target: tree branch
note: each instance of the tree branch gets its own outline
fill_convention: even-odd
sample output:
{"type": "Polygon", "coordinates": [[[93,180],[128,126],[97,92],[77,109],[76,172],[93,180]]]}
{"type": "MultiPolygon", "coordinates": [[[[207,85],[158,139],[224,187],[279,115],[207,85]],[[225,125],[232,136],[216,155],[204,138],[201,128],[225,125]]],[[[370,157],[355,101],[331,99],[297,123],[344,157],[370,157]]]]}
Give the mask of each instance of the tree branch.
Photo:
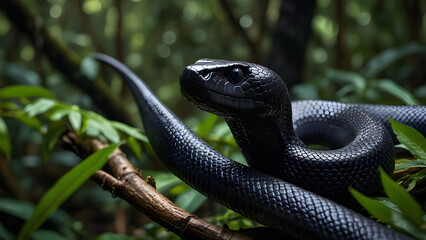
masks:
{"type": "MultiPolygon", "coordinates": [[[[92,180],[99,184],[106,190],[110,191],[113,195],[123,199],[153,220],[170,231],[185,239],[244,240],[264,239],[265,236],[281,236],[283,234],[268,228],[259,228],[247,230],[235,231],[208,222],[180,208],[173,203],[159,192],[143,178],[139,170],[134,167],[127,159],[121,150],[117,149],[110,157],[106,167],[110,174],[103,170],[99,170],[92,176],[92,180]]],[[[107,146],[107,145],[96,139],[92,139],[86,142],[80,142],[76,134],[72,132],[68,132],[62,136],[63,147],[72,151],[83,158],[87,157],[90,153],[94,152],[107,146]]]]}
{"type": "Polygon", "coordinates": [[[39,24],[38,18],[22,0],[1,0],[0,7],[11,22],[15,24],[21,32],[25,33],[37,50],[40,50],[49,60],[51,64],[64,75],[66,79],[89,95],[97,106],[110,118],[119,121],[132,124],[132,117],[125,109],[124,103],[115,96],[104,82],[99,80],[91,81],[87,77],[80,73],[81,58],[69,49],[61,42],[54,38],[45,27],[43,24],[39,24]]]}
{"type": "Polygon", "coordinates": [[[22,200],[27,200],[28,198],[25,192],[17,179],[13,173],[9,166],[9,163],[5,157],[0,154],[0,186],[6,193],[10,194],[11,197],[22,200]]]}

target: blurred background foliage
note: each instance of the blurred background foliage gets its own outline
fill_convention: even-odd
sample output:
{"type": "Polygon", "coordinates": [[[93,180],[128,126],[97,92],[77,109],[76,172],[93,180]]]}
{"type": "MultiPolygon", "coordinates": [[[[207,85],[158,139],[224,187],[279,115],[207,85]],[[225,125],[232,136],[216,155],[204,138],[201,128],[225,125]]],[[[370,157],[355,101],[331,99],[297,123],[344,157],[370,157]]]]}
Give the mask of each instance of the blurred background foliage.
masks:
{"type": "MultiPolygon", "coordinates": [[[[33,39],[20,28],[16,28],[6,1],[1,3],[0,22],[0,87],[19,84],[45,87],[54,93],[57,99],[86,109],[104,113],[107,118],[118,118],[108,114],[109,106],[102,106],[102,101],[96,101],[96,88],[88,95],[86,83],[73,81],[74,75],[63,71],[48,57],[45,38],[41,29],[45,28],[55,42],[72,53],[67,56],[81,67],[80,74],[87,76],[88,85],[100,80],[90,78],[90,71],[97,67],[85,57],[94,52],[103,52],[115,57],[126,64],[150,86],[160,99],[201,136],[221,151],[242,162],[241,157],[224,122],[189,105],[180,95],[178,79],[183,68],[201,58],[215,58],[256,62],[269,66],[281,74],[287,83],[293,99],[319,99],[388,104],[426,104],[426,2],[413,0],[386,1],[382,0],[337,0],[321,0],[304,2],[272,0],[211,0],[207,1],[193,0],[165,1],[130,0],[123,1],[105,0],[23,0],[18,2],[35,15],[35,22],[29,22],[36,34],[33,39]],[[307,23],[306,28],[286,28],[286,24],[298,19],[307,23]],[[284,46],[284,62],[278,59],[275,45],[284,46]],[[286,45],[286,40],[291,38],[302,46],[286,45]],[[278,32],[287,30],[288,39],[281,38],[278,32]],[[300,63],[296,69],[291,69],[294,60],[300,63]],[[295,49],[293,55],[285,55],[289,49],[295,49]],[[309,9],[305,13],[299,9],[309,9]]],[[[67,238],[83,238],[114,239],[115,235],[97,235],[106,232],[112,232],[155,239],[172,239],[177,237],[162,230],[122,201],[114,198],[98,186],[89,182],[70,199],[54,217],[62,219],[60,225],[52,219],[45,228],[55,229],[67,238]]],[[[26,193],[23,201],[8,201],[9,194],[0,189],[0,220],[7,219],[10,233],[15,234],[23,219],[27,219],[32,205],[65,171],[81,160],[58,146],[52,153],[48,163],[43,163],[40,147],[42,136],[25,125],[9,119],[5,119],[13,146],[12,160],[10,166],[26,193]]],[[[253,226],[252,222],[237,216],[190,189],[167,171],[148,150],[140,161],[128,153],[135,165],[146,170],[144,175],[155,175],[159,190],[173,199],[181,206],[213,221],[231,226],[253,226]]],[[[130,93],[118,76],[108,69],[99,68],[100,76],[110,94],[116,98],[130,118],[125,119],[128,124],[142,128],[137,110],[130,93]]],[[[41,236],[53,232],[40,232],[41,236]]]]}

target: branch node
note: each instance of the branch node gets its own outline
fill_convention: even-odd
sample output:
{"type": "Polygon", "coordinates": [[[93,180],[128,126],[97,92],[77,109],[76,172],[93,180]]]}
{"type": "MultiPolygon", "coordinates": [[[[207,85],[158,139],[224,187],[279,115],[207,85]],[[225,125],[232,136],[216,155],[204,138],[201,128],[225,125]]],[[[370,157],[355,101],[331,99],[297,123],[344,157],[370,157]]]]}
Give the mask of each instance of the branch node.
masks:
{"type": "Polygon", "coordinates": [[[156,189],[156,183],[154,177],[150,176],[147,176],[146,178],[146,182],[150,185],[156,189]]]}

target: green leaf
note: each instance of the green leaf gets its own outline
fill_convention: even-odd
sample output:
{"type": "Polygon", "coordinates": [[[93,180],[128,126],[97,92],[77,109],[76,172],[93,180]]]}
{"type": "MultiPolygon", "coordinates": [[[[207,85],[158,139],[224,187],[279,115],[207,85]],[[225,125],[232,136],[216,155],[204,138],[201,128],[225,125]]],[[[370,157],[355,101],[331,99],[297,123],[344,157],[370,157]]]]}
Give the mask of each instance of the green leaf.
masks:
{"type": "Polygon", "coordinates": [[[13,115],[7,116],[9,117],[17,120],[34,129],[40,132],[42,128],[41,129],[41,124],[39,120],[38,119],[33,117],[29,117],[27,113],[23,111],[17,111],[12,114],[13,115]]]}
{"type": "Polygon", "coordinates": [[[77,111],[78,109],[78,107],[76,106],[71,107],[74,108],[74,111],[69,111],[68,113],[68,117],[72,127],[76,132],[79,132],[81,128],[82,120],[82,115],[77,111]]]}
{"type": "Polygon", "coordinates": [[[99,68],[99,64],[98,63],[93,57],[89,56],[83,59],[80,66],[80,72],[89,79],[94,81],[97,76],[99,68]]]}
{"type": "Polygon", "coordinates": [[[206,197],[195,190],[191,188],[188,189],[188,190],[178,195],[178,196],[174,202],[176,205],[187,211],[191,213],[194,213],[207,199],[206,197]]]}
{"type": "Polygon", "coordinates": [[[405,189],[401,187],[388,176],[383,169],[379,168],[382,183],[386,194],[392,202],[394,202],[402,212],[405,218],[406,218],[418,225],[421,225],[423,222],[423,211],[421,206],[415,200],[405,189]]]}
{"type": "Polygon", "coordinates": [[[13,85],[15,86],[11,86],[0,89],[0,98],[23,98],[30,97],[49,98],[55,98],[55,96],[48,90],[44,88],[35,86],[17,85],[13,85]]]}
{"type": "Polygon", "coordinates": [[[128,137],[126,141],[126,145],[129,147],[139,160],[143,159],[142,158],[142,151],[140,146],[138,142],[132,137],[128,137]]]}
{"type": "Polygon", "coordinates": [[[364,195],[361,193],[350,187],[349,190],[352,195],[369,213],[381,221],[385,223],[391,223],[392,221],[392,209],[381,203],[364,195]]]}
{"type": "Polygon", "coordinates": [[[417,184],[423,182],[425,179],[426,181],[426,168],[423,169],[412,175],[411,175],[407,181],[408,183],[407,191],[411,191],[416,185],[417,184]]]}
{"type": "Polygon", "coordinates": [[[0,239],[5,240],[13,240],[16,238],[2,225],[4,224],[0,223],[0,239]]]}
{"type": "Polygon", "coordinates": [[[383,222],[391,225],[395,228],[405,232],[406,233],[419,239],[425,239],[426,235],[421,229],[421,225],[415,225],[410,221],[408,220],[398,211],[393,210],[394,205],[388,207],[389,203],[381,203],[384,201],[377,201],[373,199],[366,196],[350,187],[349,190],[353,197],[372,215],[376,218],[383,222]]]}
{"type": "Polygon", "coordinates": [[[419,167],[423,168],[426,167],[426,160],[415,160],[402,164],[395,166],[395,171],[404,169],[409,168],[415,167],[419,167]]]}
{"type": "Polygon", "coordinates": [[[388,120],[392,123],[391,124],[392,128],[395,133],[398,140],[407,147],[410,151],[416,158],[426,160],[426,138],[419,132],[413,128],[405,125],[401,123],[395,121],[391,119],[388,120]]]}
{"type": "Polygon", "coordinates": [[[212,130],[219,117],[213,114],[209,114],[207,118],[198,125],[195,132],[196,132],[197,136],[198,134],[201,138],[205,138],[212,130]]]}
{"type": "Polygon", "coordinates": [[[332,78],[337,82],[345,83],[349,83],[353,85],[356,92],[358,96],[362,96],[367,86],[367,82],[365,78],[359,74],[352,72],[333,69],[328,69],[326,72],[326,76],[332,78]]]}
{"type": "Polygon", "coordinates": [[[39,202],[33,212],[30,219],[25,223],[18,235],[18,240],[27,239],[53,212],[91,176],[105,164],[108,160],[108,158],[119,145],[120,144],[113,144],[92,154],[87,158],[60,178],[44,195],[39,202]]]}
{"type": "Polygon", "coordinates": [[[33,117],[39,114],[45,113],[47,111],[54,106],[55,106],[56,102],[57,101],[42,98],[31,104],[27,105],[24,109],[24,110],[28,115],[29,117],[33,117]]]}
{"type": "Polygon", "coordinates": [[[0,118],[0,153],[3,153],[7,160],[10,160],[11,156],[12,148],[10,140],[10,138],[6,124],[2,118],[0,118]]]}
{"type": "Polygon", "coordinates": [[[137,239],[129,236],[117,234],[111,233],[105,233],[101,235],[97,237],[96,236],[96,240],[135,240],[137,239]]]}
{"type": "Polygon", "coordinates": [[[66,128],[65,124],[61,121],[56,121],[58,122],[51,122],[49,127],[46,133],[43,137],[43,141],[41,146],[42,148],[42,157],[44,161],[47,161],[51,152],[55,146],[58,141],[58,140],[61,135],[66,129],[66,128]]]}
{"type": "Polygon", "coordinates": [[[409,55],[416,54],[426,54],[426,46],[422,44],[416,43],[408,43],[408,44],[398,47],[388,49],[379,54],[367,63],[363,69],[361,70],[366,76],[371,77],[375,76],[377,74],[399,60],[409,55]]]}
{"type": "Polygon", "coordinates": [[[397,84],[391,80],[387,79],[381,79],[374,82],[374,86],[379,89],[399,99],[403,102],[408,105],[418,105],[420,104],[418,100],[408,91],[397,84]]]}
{"type": "Polygon", "coordinates": [[[147,137],[143,134],[142,134],[140,129],[129,126],[120,122],[115,121],[111,121],[112,125],[117,129],[126,134],[146,143],[149,143],[149,141],[147,137]]]}
{"type": "Polygon", "coordinates": [[[68,108],[59,107],[56,107],[52,108],[50,113],[47,117],[52,121],[57,121],[61,119],[66,115],[68,115],[71,110],[68,108]]]}
{"type": "Polygon", "coordinates": [[[163,194],[166,194],[169,189],[174,186],[181,184],[183,184],[182,180],[181,180],[174,175],[170,172],[164,172],[154,171],[144,170],[143,173],[144,176],[153,176],[156,182],[156,190],[163,194]]]}
{"type": "Polygon", "coordinates": [[[109,141],[113,143],[118,143],[120,140],[120,136],[110,122],[101,116],[92,112],[85,112],[85,114],[87,118],[87,130],[89,135],[89,127],[90,128],[95,128],[91,130],[90,131],[93,132],[99,132],[109,141]]]}

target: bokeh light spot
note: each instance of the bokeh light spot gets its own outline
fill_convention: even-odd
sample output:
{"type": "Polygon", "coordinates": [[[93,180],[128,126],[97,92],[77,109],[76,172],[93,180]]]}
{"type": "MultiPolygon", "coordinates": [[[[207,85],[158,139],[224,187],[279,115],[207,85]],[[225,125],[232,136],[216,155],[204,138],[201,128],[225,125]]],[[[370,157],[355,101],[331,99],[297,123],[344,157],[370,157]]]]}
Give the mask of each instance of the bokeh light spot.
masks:
{"type": "Polygon", "coordinates": [[[168,30],[163,33],[162,38],[163,42],[168,45],[172,45],[176,40],[176,36],[175,32],[171,30],[168,30]]]}
{"type": "Polygon", "coordinates": [[[240,25],[244,28],[250,28],[252,26],[253,22],[253,20],[251,16],[246,14],[241,16],[239,21],[240,25]]]}
{"type": "Polygon", "coordinates": [[[82,7],[83,7],[83,11],[87,14],[94,14],[98,12],[102,9],[102,3],[98,0],[85,0],[82,7]]]}
{"type": "Polygon", "coordinates": [[[61,16],[62,12],[62,8],[59,4],[55,4],[50,7],[49,13],[52,18],[59,18],[61,16]]]}
{"type": "Polygon", "coordinates": [[[165,44],[158,44],[156,50],[157,50],[157,54],[162,58],[166,58],[170,56],[171,52],[171,50],[169,46],[165,44]]]}
{"type": "Polygon", "coordinates": [[[29,61],[33,59],[35,54],[34,48],[32,46],[26,45],[28,46],[24,46],[21,50],[20,54],[22,59],[26,61],[29,61]]]}

